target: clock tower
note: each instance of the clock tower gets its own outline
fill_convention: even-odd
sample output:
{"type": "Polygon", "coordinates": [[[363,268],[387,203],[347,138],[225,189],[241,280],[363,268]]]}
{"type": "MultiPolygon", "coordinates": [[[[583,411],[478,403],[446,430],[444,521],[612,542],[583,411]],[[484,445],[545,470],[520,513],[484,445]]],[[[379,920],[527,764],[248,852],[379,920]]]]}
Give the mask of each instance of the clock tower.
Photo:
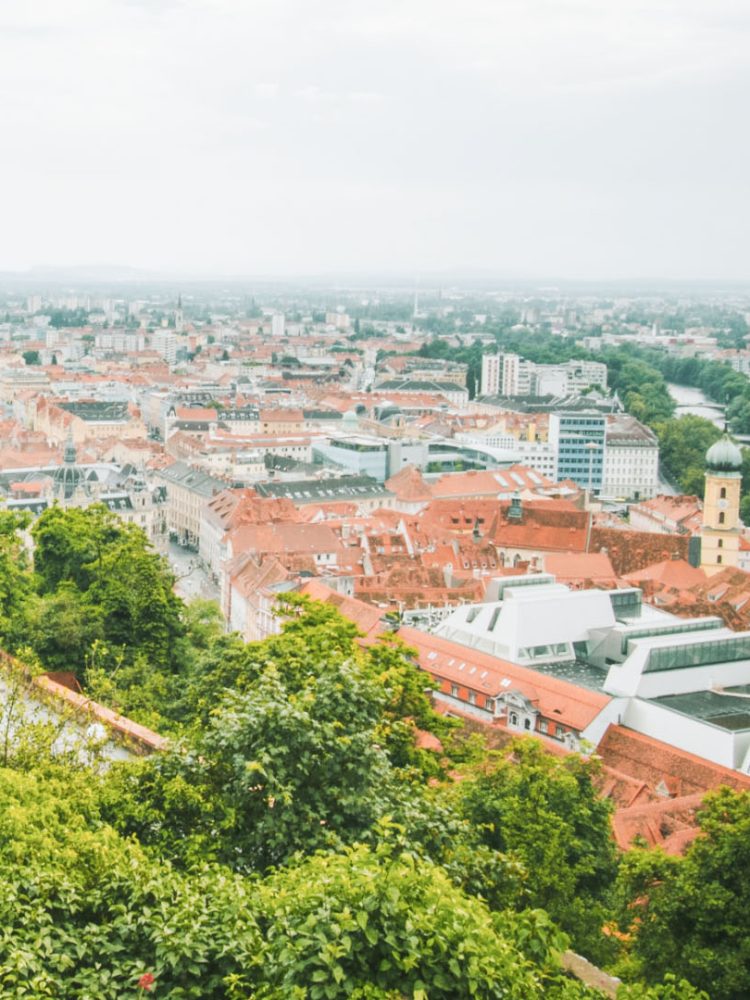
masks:
{"type": "Polygon", "coordinates": [[[740,525],[739,515],[742,459],[741,451],[725,431],[724,436],[710,447],[706,455],[705,487],[701,539],[701,568],[709,575],[719,572],[726,566],[736,567],[738,563],[740,525]]]}

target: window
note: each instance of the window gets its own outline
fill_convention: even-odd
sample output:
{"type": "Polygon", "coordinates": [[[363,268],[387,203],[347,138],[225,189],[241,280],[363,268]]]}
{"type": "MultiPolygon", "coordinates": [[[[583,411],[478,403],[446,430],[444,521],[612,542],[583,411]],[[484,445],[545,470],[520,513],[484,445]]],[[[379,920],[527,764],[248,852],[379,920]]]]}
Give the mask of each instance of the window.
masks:
{"type": "Polygon", "coordinates": [[[468,701],[470,705],[475,705],[476,703],[476,696],[475,692],[469,690],[468,695],[468,701]]]}
{"type": "Polygon", "coordinates": [[[528,730],[531,728],[531,724],[529,719],[527,717],[524,721],[524,729],[528,730]]]}
{"type": "Polygon", "coordinates": [[[718,542],[718,546],[719,548],[723,548],[724,541],[723,539],[719,539],[718,542]]]}
{"type": "Polygon", "coordinates": [[[724,524],[725,522],[725,513],[720,511],[719,515],[719,519],[718,517],[719,524],[724,524]]]}
{"type": "Polygon", "coordinates": [[[721,564],[722,562],[722,556],[720,553],[717,557],[717,564],[721,564]]]}
{"type": "Polygon", "coordinates": [[[460,697],[459,696],[459,690],[458,686],[454,684],[455,685],[451,685],[451,695],[456,698],[460,697]]]}
{"type": "Polygon", "coordinates": [[[495,700],[492,698],[485,698],[485,707],[488,712],[493,712],[494,714],[495,708],[495,700]]]}
{"type": "Polygon", "coordinates": [[[515,726],[518,725],[518,717],[516,713],[511,711],[509,719],[510,720],[510,724],[515,726]]]}
{"type": "Polygon", "coordinates": [[[540,724],[540,731],[545,735],[548,731],[548,723],[545,721],[541,721],[540,724]]]}
{"type": "Polygon", "coordinates": [[[726,498],[726,487],[721,486],[720,491],[720,498],[722,499],[726,498]]]}

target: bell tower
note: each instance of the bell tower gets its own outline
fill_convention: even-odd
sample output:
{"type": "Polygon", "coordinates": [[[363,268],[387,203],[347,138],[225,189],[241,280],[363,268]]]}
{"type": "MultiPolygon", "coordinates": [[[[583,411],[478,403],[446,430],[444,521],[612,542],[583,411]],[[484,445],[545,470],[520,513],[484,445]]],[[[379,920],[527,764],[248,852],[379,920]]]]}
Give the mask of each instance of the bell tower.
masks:
{"type": "Polygon", "coordinates": [[[739,519],[742,459],[741,451],[726,432],[724,436],[712,445],[706,455],[706,464],[703,521],[701,533],[701,568],[709,575],[719,572],[726,567],[736,567],[738,562],[740,523],[739,519]]]}

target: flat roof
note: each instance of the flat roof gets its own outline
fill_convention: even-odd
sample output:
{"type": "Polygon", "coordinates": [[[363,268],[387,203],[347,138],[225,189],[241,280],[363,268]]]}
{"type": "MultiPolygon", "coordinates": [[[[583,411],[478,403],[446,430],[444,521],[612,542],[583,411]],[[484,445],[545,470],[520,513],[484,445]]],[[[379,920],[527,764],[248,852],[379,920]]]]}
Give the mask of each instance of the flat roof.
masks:
{"type": "Polygon", "coordinates": [[[604,684],[607,678],[607,671],[600,669],[578,660],[574,661],[564,661],[540,663],[536,662],[527,666],[536,672],[583,687],[589,690],[604,693],[604,684]]]}
{"type": "Polygon", "coordinates": [[[653,704],[672,710],[707,723],[729,732],[736,732],[750,730],[750,683],[726,689],[723,694],[713,691],[701,691],[682,694],[662,696],[648,701],[653,704]]]}

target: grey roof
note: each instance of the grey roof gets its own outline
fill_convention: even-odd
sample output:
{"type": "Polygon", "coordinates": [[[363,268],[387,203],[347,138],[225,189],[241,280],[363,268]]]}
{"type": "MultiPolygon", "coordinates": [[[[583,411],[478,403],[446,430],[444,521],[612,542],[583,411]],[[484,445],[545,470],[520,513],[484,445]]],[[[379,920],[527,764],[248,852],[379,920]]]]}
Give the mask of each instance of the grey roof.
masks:
{"type": "Polygon", "coordinates": [[[226,483],[211,476],[182,462],[176,462],[166,468],[159,470],[158,475],[168,483],[175,484],[209,498],[228,487],[226,483]]]}
{"type": "Polygon", "coordinates": [[[127,402],[116,401],[81,400],[77,401],[62,401],[58,404],[60,408],[86,421],[98,422],[127,421],[129,417],[127,402]]]}
{"type": "Polygon", "coordinates": [[[261,497],[285,497],[297,503],[324,502],[332,502],[342,500],[358,500],[394,496],[391,492],[371,477],[363,476],[343,476],[345,477],[316,480],[301,480],[289,482],[272,482],[255,484],[255,489],[261,497]]]}
{"type": "Polygon", "coordinates": [[[707,690],[650,699],[653,704],[673,710],[726,730],[735,732],[750,729],[750,684],[725,689],[723,694],[707,690]],[[741,698],[735,695],[746,695],[741,698]]]}
{"type": "Polygon", "coordinates": [[[321,420],[338,420],[343,418],[343,414],[336,410],[303,409],[303,415],[306,419],[321,420]]]}
{"type": "Polygon", "coordinates": [[[376,385],[376,391],[386,390],[397,391],[408,391],[443,392],[449,391],[454,392],[467,392],[466,387],[453,382],[441,382],[424,380],[402,379],[389,379],[376,385]]]}

